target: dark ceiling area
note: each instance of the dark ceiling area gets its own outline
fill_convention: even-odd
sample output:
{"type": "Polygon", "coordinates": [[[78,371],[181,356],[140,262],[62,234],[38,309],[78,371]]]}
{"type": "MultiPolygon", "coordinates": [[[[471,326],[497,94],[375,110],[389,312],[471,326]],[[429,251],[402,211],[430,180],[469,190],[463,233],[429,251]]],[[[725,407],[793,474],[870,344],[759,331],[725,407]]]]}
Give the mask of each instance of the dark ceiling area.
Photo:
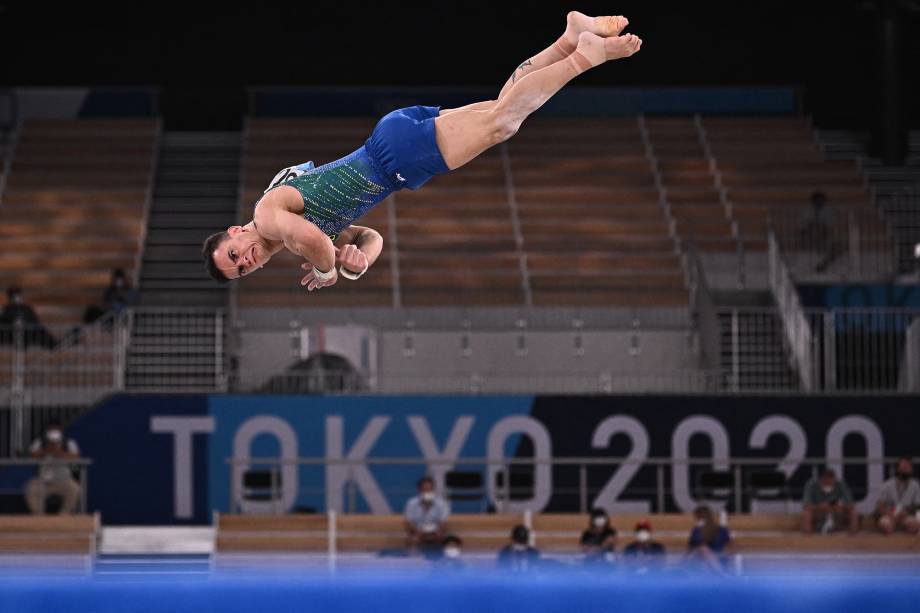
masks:
{"type": "Polygon", "coordinates": [[[237,103],[245,86],[263,84],[309,86],[499,86],[517,64],[553,41],[562,31],[566,10],[574,8],[590,14],[617,12],[631,18],[630,30],[645,39],[642,51],[635,58],[583,76],[579,86],[743,85],[792,85],[801,89],[804,110],[825,126],[874,127],[883,115],[902,114],[905,126],[920,127],[917,59],[920,55],[920,19],[914,2],[900,0],[805,2],[599,3],[439,2],[257,2],[232,4],[139,2],[54,4],[0,1],[0,85],[153,85],[169,92],[187,92],[212,98],[207,103],[220,105],[225,97],[237,103]]]}

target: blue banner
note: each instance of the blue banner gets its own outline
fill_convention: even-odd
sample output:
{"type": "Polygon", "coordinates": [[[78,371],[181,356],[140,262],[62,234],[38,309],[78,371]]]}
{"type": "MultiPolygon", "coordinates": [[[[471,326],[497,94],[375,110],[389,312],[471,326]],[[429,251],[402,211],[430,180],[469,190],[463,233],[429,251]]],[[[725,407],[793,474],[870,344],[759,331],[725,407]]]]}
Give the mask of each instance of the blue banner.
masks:
{"type": "MultiPolygon", "coordinates": [[[[452,505],[456,512],[481,512],[494,505],[510,512],[575,512],[585,504],[615,513],[690,512],[702,498],[697,484],[703,471],[727,470],[732,459],[784,458],[781,464],[747,466],[741,476],[746,484],[750,471],[781,470],[797,497],[816,467],[809,460],[830,463],[851,487],[861,512],[872,512],[875,494],[888,474],[882,464],[842,466],[838,458],[876,458],[915,454],[915,435],[903,422],[920,404],[917,396],[695,396],[691,395],[575,396],[381,396],[343,397],[234,395],[213,396],[115,396],[71,424],[66,431],[93,463],[89,471],[89,511],[101,511],[105,524],[209,524],[213,511],[255,513],[342,511],[400,513],[422,475],[431,474],[442,493],[449,470],[482,474],[480,494],[452,505]],[[699,459],[702,463],[690,467],[679,461],[659,471],[649,458],[699,459]],[[559,459],[596,458],[601,462],[580,468],[577,463],[552,464],[559,459]],[[517,494],[506,500],[503,466],[510,467],[508,477],[517,494]],[[402,464],[381,464],[374,459],[406,458],[402,464]],[[509,465],[512,459],[537,460],[536,465],[509,465]],[[601,459],[629,458],[630,464],[601,459]],[[286,460],[280,469],[270,460],[286,460]]],[[[750,512],[760,503],[746,491],[722,501],[732,512],[750,512]]]]}

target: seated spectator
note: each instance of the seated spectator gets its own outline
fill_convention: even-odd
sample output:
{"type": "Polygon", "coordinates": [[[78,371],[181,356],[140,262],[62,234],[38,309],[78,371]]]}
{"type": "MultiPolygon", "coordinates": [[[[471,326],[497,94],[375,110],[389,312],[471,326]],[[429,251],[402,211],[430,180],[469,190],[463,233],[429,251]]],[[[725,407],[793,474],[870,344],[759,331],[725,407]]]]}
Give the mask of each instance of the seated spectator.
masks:
{"type": "Polygon", "coordinates": [[[83,320],[84,324],[91,324],[107,313],[112,312],[116,315],[135,302],[135,293],[130,284],[123,269],[117,268],[112,271],[109,285],[103,293],[102,305],[91,305],[84,311],[83,320]]]}
{"type": "Polygon", "coordinates": [[[913,467],[911,457],[901,457],[898,462],[895,476],[885,481],[879,490],[876,511],[877,526],[882,533],[888,535],[900,528],[911,534],[916,534],[920,526],[915,515],[920,507],[920,484],[913,476],[913,467]]]}
{"type": "Polygon", "coordinates": [[[611,525],[607,513],[602,509],[594,509],[591,514],[589,526],[583,533],[581,537],[581,546],[584,554],[586,563],[609,562],[614,562],[617,532],[611,525]]]}
{"type": "Polygon", "coordinates": [[[803,517],[802,530],[808,535],[818,530],[822,533],[828,533],[845,526],[854,534],[858,529],[858,515],[854,506],[851,492],[845,483],[837,478],[835,472],[830,468],[824,468],[818,478],[813,478],[806,484],[803,499],[803,517]]]}
{"type": "Polygon", "coordinates": [[[839,240],[834,234],[834,221],[833,216],[826,204],[827,198],[825,192],[816,191],[811,194],[809,207],[803,215],[800,236],[803,244],[815,250],[822,258],[816,263],[815,272],[825,272],[829,266],[839,255],[842,249],[839,240]]]}
{"type": "Polygon", "coordinates": [[[443,544],[443,556],[436,561],[437,568],[445,570],[461,570],[465,568],[465,564],[461,557],[462,553],[462,538],[452,534],[445,537],[443,544]]]}
{"type": "Polygon", "coordinates": [[[728,529],[717,522],[709,506],[702,505],[695,509],[694,514],[697,524],[692,530],[689,539],[687,557],[693,561],[699,562],[706,568],[715,572],[723,572],[728,564],[729,556],[733,548],[731,535],[728,529]]]}
{"type": "Polygon", "coordinates": [[[51,349],[57,346],[57,341],[41,323],[33,308],[24,301],[21,289],[16,286],[10,286],[7,290],[8,303],[0,313],[0,344],[15,345],[21,343],[26,347],[35,345],[51,349]]]}
{"type": "Polygon", "coordinates": [[[652,527],[648,520],[638,521],[635,527],[635,541],[626,546],[622,553],[625,566],[632,572],[644,573],[663,569],[666,555],[666,549],[662,544],[652,539],[652,527]]]}
{"type": "Polygon", "coordinates": [[[429,557],[437,557],[441,552],[441,548],[446,532],[446,521],[449,514],[449,508],[447,502],[435,494],[433,478],[424,475],[417,484],[418,495],[410,499],[405,506],[405,512],[407,539],[407,546],[410,552],[420,552],[429,557]]]}
{"type": "MultiPolygon", "coordinates": [[[[62,504],[59,511],[61,515],[75,512],[80,498],[80,486],[73,477],[72,468],[64,463],[56,463],[50,466],[40,466],[39,476],[26,483],[25,496],[28,507],[33,514],[44,514],[47,496],[55,495],[62,497],[62,504]]],[[[74,440],[65,438],[61,424],[51,421],[47,426],[44,437],[34,440],[29,449],[31,458],[62,461],[80,459],[79,448],[74,440]]]]}
{"type": "Polygon", "coordinates": [[[499,551],[497,563],[500,569],[515,572],[526,572],[536,569],[541,555],[538,550],[530,544],[530,531],[523,525],[516,525],[511,532],[511,542],[499,551]]]}

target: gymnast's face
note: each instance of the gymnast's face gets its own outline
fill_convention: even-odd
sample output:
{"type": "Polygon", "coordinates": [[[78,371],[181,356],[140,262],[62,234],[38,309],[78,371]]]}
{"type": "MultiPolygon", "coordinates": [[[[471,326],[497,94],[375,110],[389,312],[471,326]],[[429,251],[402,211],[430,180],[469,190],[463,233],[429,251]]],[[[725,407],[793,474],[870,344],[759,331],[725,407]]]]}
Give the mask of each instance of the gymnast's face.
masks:
{"type": "Polygon", "coordinates": [[[248,275],[257,270],[270,260],[272,253],[256,232],[245,226],[233,226],[227,229],[229,237],[222,242],[212,255],[214,262],[227,278],[234,279],[248,275]]]}

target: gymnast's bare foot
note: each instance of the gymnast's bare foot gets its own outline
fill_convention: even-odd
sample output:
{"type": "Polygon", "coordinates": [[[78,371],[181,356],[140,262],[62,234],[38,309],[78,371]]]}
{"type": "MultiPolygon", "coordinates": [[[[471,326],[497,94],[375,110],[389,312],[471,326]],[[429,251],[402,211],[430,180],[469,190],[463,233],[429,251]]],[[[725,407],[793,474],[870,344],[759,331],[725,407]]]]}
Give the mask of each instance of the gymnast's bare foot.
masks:
{"type": "Polygon", "coordinates": [[[567,14],[567,26],[563,38],[574,47],[578,44],[578,37],[583,32],[589,32],[602,37],[608,37],[617,36],[629,23],[628,18],[621,16],[605,16],[591,17],[577,11],[572,11],[567,14]]]}
{"type": "Polygon", "coordinates": [[[631,34],[604,38],[589,32],[582,32],[578,39],[577,52],[586,58],[593,66],[597,66],[605,62],[628,57],[638,52],[643,42],[638,36],[631,34]]]}

